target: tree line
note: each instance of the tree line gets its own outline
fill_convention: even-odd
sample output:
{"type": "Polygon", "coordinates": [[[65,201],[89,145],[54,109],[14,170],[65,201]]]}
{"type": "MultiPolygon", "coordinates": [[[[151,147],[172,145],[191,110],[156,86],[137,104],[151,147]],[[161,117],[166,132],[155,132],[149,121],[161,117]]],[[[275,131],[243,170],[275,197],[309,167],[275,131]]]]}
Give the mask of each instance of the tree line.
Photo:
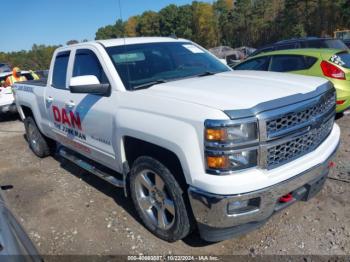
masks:
{"type": "MultiPolygon", "coordinates": [[[[222,45],[234,47],[244,46],[259,47],[276,41],[295,37],[314,36],[333,36],[333,32],[337,29],[350,29],[350,0],[226,0],[218,0],[210,3],[194,1],[190,4],[178,6],[173,4],[166,6],[158,12],[146,11],[139,15],[130,17],[125,21],[118,19],[115,24],[105,26],[98,29],[96,33],[95,39],[105,39],[121,37],[148,36],[175,36],[192,40],[207,48],[222,45]]],[[[59,46],[47,46],[34,44],[32,50],[6,53],[0,52],[0,62],[8,63],[13,66],[19,66],[25,69],[48,69],[53,51],[59,46]]],[[[79,41],[71,40],[66,43],[71,44],[79,41]]],[[[117,18],[120,10],[115,10],[117,18]]]]}
{"type": "Polygon", "coordinates": [[[147,11],[139,15],[130,17],[127,21],[117,20],[115,24],[99,28],[96,34],[96,39],[103,39],[127,36],[167,36],[174,35],[178,37],[190,39],[208,48],[220,45],[227,45],[233,47],[245,46],[260,47],[266,44],[280,40],[296,37],[313,36],[333,36],[333,30],[344,28],[350,28],[350,0],[231,0],[216,0],[212,4],[208,3],[195,1],[191,4],[178,6],[173,4],[166,6],[158,12],[147,11]]]}
{"type": "Polygon", "coordinates": [[[38,45],[34,44],[31,50],[26,51],[24,50],[16,52],[10,52],[8,53],[0,52],[0,62],[9,64],[11,67],[18,66],[22,69],[31,70],[39,70],[48,68],[54,51],[58,46],[54,46],[38,45]]]}

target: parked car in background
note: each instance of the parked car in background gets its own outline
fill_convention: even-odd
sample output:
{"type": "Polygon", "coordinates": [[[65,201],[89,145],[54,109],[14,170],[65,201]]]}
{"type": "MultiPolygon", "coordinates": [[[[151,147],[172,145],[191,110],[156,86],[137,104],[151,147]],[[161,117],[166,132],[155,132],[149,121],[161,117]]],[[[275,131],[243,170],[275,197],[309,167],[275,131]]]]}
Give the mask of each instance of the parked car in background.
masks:
{"type": "MultiPolygon", "coordinates": [[[[36,72],[30,71],[28,71],[24,70],[26,71],[21,71],[21,75],[26,77],[26,78],[28,81],[35,80],[35,78],[34,74],[35,74],[41,78],[41,74],[40,74],[36,72]]],[[[0,73],[0,83],[2,83],[2,82],[6,80],[6,78],[12,74],[11,70],[10,72],[4,72],[0,73]]],[[[1,84],[0,85],[1,87],[1,84]]]]}
{"type": "MultiPolygon", "coordinates": [[[[5,79],[13,73],[11,72],[2,72],[4,73],[0,73],[0,114],[3,113],[16,113],[17,109],[15,103],[14,98],[11,87],[5,87],[4,85],[5,79]]],[[[32,71],[21,71],[21,74],[26,77],[27,80],[30,81],[38,78],[39,76],[35,73],[32,71]]]]}
{"type": "Polygon", "coordinates": [[[0,63],[0,73],[7,72],[11,72],[11,68],[6,64],[2,63],[0,63]]]}
{"type": "Polygon", "coordinates": [[[3,84],[6,79],[10,74],[11,76],[11,72],[7,72],[3,73],[0,73],[0,114],[3,113],[9,113],[7,112],[13,113],[17,112],[16,106],[14,100],[14,98],[11,87],[4,87],[3,84]]]}
{"type": "Polygon", "coordinates": [[[344,39],[341,41],[343,41],[345,45],[347,45],[348,48],[350,48],[350,39],[344,39]]]}
{"type": "Polygon", "coordinates": [[[28,236],[23,228],[19,223],[11,211],[7,206],[5,202],[4,197],[2,194],[2,189],[0,189],[0,261],[10,261],[19,262],[23,261],[32,262],[36,262],[43,261],[39,255],[36,248],[28,236]]]}
{"type": "Polygon", "coordinates": [[[339,39],[343,41],[349,48],[350,46],[350,30],[348,29],[344,29],[342,30],[338,30],[334,31],[334,37],[335,39],[339,39]]]}
{"type": "Polygon", "coordinates": [[[337,113],[341,112],[350,107],[350,53],[347,51],[340,51],[337,49],[293,49],[289,50],[285,50],[262,53],[262,54],[252,57],[233,67],[234,70],[256,70],[263,71],[286,72],[305,75],[324,77],[331,81],[336,89],[337,95],[337,113]]]}
{"type": "Polygon", "coordinates": [[[221,60],[222,60],[228,65],[232,67],[233,66],[237,64],[246,58],[257,49],[249,47],[247,47],[243,46],[235,49],[228,46],[219,46],[209,49],[209,51],[221,60]]]}
{"type": "Polygon", "coordinates": [[[35,73],[41,78],[45,78],[45,80],[48,76],[49,70],[36,70],[35,73]]]}
{"type": "Polygon", "coordinates": [[[342,40],[330,38],[307,37],[305,38],[298,38],[280,41],[260,48],[251,54],[250,57],[255,56],[259,54],[272,51],[292,49],[309,48],[328,48],[342,50],[348,50],[348,48],[344,43],[342,40]]]}

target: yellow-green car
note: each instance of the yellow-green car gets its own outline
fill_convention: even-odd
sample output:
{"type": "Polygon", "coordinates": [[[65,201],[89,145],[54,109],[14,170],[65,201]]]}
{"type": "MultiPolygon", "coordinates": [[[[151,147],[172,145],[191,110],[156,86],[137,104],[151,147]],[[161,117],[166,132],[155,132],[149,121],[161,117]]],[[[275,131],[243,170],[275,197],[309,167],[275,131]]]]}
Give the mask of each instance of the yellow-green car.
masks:
{"type": "Polygon", "coordinates": [[[263,71],[286,72],[305,75],[324,77],[331,81],[336,89],[337,95],[337,104],[336,111],[339,113],[350,107],[350,55],[349,51],[344,51],[337,49],[292,49],[288,50],[273,51],[260,54],[249,58],[233,67],[234,70],[258,70],[263,71]]]}

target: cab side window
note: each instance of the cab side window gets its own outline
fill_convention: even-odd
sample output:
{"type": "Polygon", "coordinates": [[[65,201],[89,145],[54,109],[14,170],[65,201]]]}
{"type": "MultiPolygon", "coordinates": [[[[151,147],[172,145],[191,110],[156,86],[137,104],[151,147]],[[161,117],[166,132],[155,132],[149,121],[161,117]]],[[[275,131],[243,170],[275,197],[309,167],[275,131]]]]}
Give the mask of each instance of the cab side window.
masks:
{"type": "Polygon", "coordinates": [[[260,57],[258,58],[249,60],[249,61],[239,64],[232,69],[236,70],[253,70],[264,71],[268,71],[270,58],[268,57],[260,57]]]}
{"type": "Polygon", "coordinates": [[[108,83],[108,80],[98,59],[94,52],[90,50],[86,49],[79,49],[81,50],[77,50],[75,57],[73,72],[73,77],[79,76],[92,75],[96,76],[102,85],[103,84],[108,83]]]}
{"type": "Polygon", "coordinates": [[[60,52],[62,53],[58,53],[55,59],[54,68],[53,67],[52,85],[54,88],[61,89],[66,89],[66,82],[67,70],[70,52],[60,52]]]}

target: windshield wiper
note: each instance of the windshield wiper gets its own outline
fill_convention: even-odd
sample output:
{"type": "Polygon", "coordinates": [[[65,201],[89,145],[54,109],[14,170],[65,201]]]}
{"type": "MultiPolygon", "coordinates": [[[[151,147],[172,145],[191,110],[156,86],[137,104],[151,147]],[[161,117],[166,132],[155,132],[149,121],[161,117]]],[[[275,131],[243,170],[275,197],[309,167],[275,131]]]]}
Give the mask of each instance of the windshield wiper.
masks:
{"type": "Polygon", "coordinates": [[[216,74],[218,72],[206,71],[202,73],[201,73],[195,76],[200,77],[207,76],[216,74]]]}
{"type": "Polygon", "coordinates": [[[134,90],[138,89],[147,88],[157,84],[166,83],[167,81],[163,79],[159,79],[159,80],[148,82],[143,84],[137,85],[133,87],[134,90]]]}

